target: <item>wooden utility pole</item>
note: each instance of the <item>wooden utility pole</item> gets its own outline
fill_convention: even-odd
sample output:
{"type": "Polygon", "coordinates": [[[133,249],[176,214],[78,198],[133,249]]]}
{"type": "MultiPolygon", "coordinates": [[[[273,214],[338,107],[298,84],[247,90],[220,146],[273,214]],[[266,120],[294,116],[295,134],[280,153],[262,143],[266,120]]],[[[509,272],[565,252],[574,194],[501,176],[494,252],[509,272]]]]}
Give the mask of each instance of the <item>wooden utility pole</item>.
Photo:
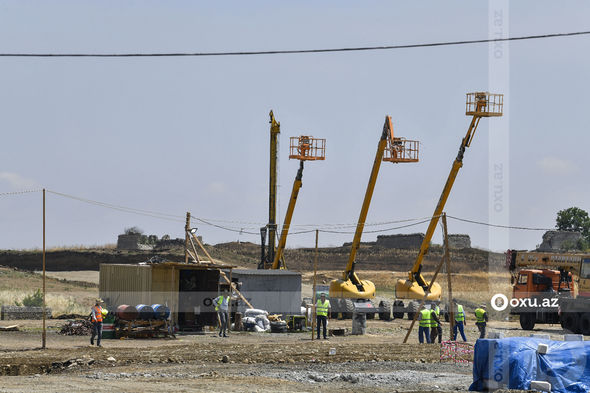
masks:
{"type": "Polygon", "coordinates": [[[314,336],[316,324],[316,295],[317,273],[318,247],[319,230],[316,229],[315,245],[314,266],[313,284],[312,307],[312,314],[311,312],[312,319],[312,323],[311,338],[313,342],[314,336]]]}
{"type": "Polygon", "coordinates": [[[453,332],[455,320],[454,315],[454,306],[452,294],[451,276],[450,261],[447,226],[446,214],[447,213],[443,212],[442,219],[443,224],[444,244],[444,254],[445,266],[447,271],[448,291],[449,322],[450,322],[449,336],[451,341],[455,340],[453,332]]]}
{"type": "Polygon", "coordinates": [[[189,253],[188,249],[189,245],[190,222],[190,212],[187,212],[186,214],[185,235],[185,264],[188,264],[189,257],[189,253]]]}
{"type": "Polygon", "coordinates": [[[43,314],[42,321],[43,319],[42,332],[42,348],[45,349],[46,347],[46,271],[45,267],[46,261],[46,191],[47,190],[43,189],[43,198],[42,196],[43,204],[43,230],[42,228],[43,236],[43,241],[42,264],[42,272],[43,300],[43,306],[42,310],[43,314]]]}

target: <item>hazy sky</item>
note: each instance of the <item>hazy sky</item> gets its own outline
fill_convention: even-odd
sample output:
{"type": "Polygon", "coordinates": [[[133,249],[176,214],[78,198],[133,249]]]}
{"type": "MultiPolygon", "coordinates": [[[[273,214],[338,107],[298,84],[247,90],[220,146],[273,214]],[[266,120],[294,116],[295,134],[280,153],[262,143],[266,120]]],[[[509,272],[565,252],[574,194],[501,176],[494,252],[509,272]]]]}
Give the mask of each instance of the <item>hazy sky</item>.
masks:
{"type": "MultiPolygon", "coordinates": [[[[111,210],[50,194],[47,198],[47,246],[112,244],[125,227],[138,226],[148,233],[182,238],[185,212],[228,226],[255,233],[268,219],[268,177],[269,109],[281,124],[279,217],[282,222],[298,163],[288,159],[288,137],[309,134],[327,139],[327,160],[307,163],[292,225],[356,222],[385,115],[391,115],[397,135],[421,141],[421,163],[397,165],[383,163],[367,221],[371,223],[431,216],[470,119],[465,116],[465,93],[503,86],[508,116],[482,120],[445,210],[456,217],[522,226],[554,227],[556,211],[575,205],[590,211],[590,186],[583,169],[589,167],[590,36],[504,43],[502,62],[493,63],[489,44],[382,51],[270,56],[162,58],[0,58],[0,98],[2,139],[0,161],[0,193],[45,188],[103,202],[179,216],[176,222],[111,210]],[[507,137],[491,150],[504,155],[503,216],[494,215],[493,158],[489,156],[495,127],[507,137]]],[[[257,1],[214,2],[162,1],[95,2],[77,1],[0,1],[0,52],[100,53],[241,51],[386,45],[488,38],[500,9],[503,35],[517,36],[590,30],[590,2],[531,1],[487,3],[479,2],[299,1],[295,2],[257,1]]],[[[41,247],[41,193],[0,197],[0,249],[41,247]]],[[[508,242],[494,242],[486,227],[449,220],[450,233],[470,233],[474,245],[485,248],[531,248],[540,243],[542,232],[513,230],[508,233],[508,242]]],[[[241,240],[259,242],[259,235],[239,234],[195,222],[207,243],[241,240]]],[[[338,245],[352,239],[352,234],[320,234],[321,245],[338,245]]],[[[289,246],[313,246],[314,234],[290,236],[289,246]]],[[[382,234],[425,232],[427,223],[382,234]]],[[[363,241],[375,240],[377,234],[365,234],[363,241]]],[[[391,228],[394,224],[366,229],[391,228]]]]}

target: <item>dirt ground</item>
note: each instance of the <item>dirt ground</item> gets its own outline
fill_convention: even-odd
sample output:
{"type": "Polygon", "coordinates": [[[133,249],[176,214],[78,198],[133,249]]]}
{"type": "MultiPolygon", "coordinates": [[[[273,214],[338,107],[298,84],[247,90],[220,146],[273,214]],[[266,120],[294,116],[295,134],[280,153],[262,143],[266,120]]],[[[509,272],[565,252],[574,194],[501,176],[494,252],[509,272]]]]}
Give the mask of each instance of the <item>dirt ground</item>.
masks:
{"type": "MultiPolygon", "coordinates": [[[[436,344],[417,344],[417,332],[413,331],[407,344],[401,344],[410,322],[406,320],[382,321],[368,320],[367,334],[359,336],[332,337],[328,340],[312,341],[310,332],[281,334],[234,332],[226,339],[217,337],[215,332],[179,336],[175,339],[147,339],[103,340],[103,348],[90,347],[88,336],[61,336],[55,332],[65,321],[48,320],[47,350],[40,350],[41,338],[39,321],[16,321],[21,331],[0,333],[0,392],[16,392],[33,390],[47,392],[66,391],[113,391],[139,392],[172,391],[217,391],[232,392],[357,391],[368,388],[376,392],[417,392],[466,391],[472,380],[471,365],[449,362],[440,363],[440,347],[436,344]],[[222,362],[225,355],[227,363],[222,362]]],[[[502,332],[507,336],[526,335],[515,322],[492,322],[489,330],[502,332]]],[[[565,332],[558,326],[545,326],[533,333],[546,333],[557,339],[565,332]]],[[[478,335],[472,320],[466,326],[468,342],[474,343],[478,335]]],[[[351,320],[332,320],[329,326],[351,329],[351,320]]],[[[448,324],[443,324],[444,338],[448,337],[448,324]]]]}

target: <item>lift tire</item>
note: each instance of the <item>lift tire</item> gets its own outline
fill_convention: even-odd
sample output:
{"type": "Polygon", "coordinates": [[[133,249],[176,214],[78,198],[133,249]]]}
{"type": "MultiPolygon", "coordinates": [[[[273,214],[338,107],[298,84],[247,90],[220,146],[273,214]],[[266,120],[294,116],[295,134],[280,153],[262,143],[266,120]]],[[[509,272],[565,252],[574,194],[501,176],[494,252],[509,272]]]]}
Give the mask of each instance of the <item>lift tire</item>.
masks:
{"type": "Polygon", "coordinates": [[[536,320],[536,315],[533,313],[521,313],[519,316],[520,325],[523,330],[533,330],[536,320]]]}
{"type": "Polygon", "coordinates": [[[590,336],[590,312],[585,312],[587,313],[582,314],[579,325],[580,327],[581,332],[583,335],[590,336]]]}
{"type": "Polygon", "coordinates": [[[565,313],[565,315],[563,318],[564,329],[568,330],[573,333],[578,335],[581,331],[580,326],[580,319],[578,314],[574,312],[567,312],[569,313],[565,313]]]}
{"type": "Polygon", "coordinates": [[[416,313],[420,310],[418,310],[419,306],[419,303],[415,301],[410,301],[408,305],[408,313],[407,311],[408,320],[413,320],[415,313],[416,313]]]}
{"type": "Polygon", "coordinates": [[[379,318],[380,320],[389,321],[391,320],[391,306],[389,302],[382,300],[379,304],[379,318]]]}
{"type": "Polygon", "coordinates": [[[354,304],[351,299],[341,299],[342,319],[352,319],[352,317],[354,310],[354,304]]]}
{"type": "Polygon", "coordinates": [[[403,301],[399,300],[395,300],[393,304],[392,314],[394,319],[403,319],[404,313],[404,305],[403,301]]]}
{"type": "Polygon", "coordinates": [[[375,314],[377,313],[373,312],[368,312],[370,313],[366,313],[366,319],[375,319],[375,314]]]}

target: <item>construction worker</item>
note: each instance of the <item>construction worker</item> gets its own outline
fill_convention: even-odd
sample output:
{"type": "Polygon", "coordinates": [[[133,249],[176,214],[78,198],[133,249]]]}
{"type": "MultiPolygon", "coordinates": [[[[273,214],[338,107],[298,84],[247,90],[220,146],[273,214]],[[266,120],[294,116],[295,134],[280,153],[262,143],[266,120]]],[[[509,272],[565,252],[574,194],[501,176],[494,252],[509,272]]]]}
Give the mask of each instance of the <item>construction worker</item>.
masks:
{"type": "Polygon", "coordinates": [[[97,347],[101,347],[102,328],[103,322],[103,310],[101,306],[102,301],[100,298],[96,300],[95,305],[91,309],[91,316],[90,314],[92,325],[92,333],[90,341],[91,345],[94,345],[94,338],[97,337],[97,347]]]}
{"type": "Polygon", "coordinates": [[[478,338],[482,339],[485,338],[486,328],[488,318],[486,310],[486,305],[482,303],[475,311],[476,320],[476,324],[480,332],[480,337],[478,338]]]}
{"type": "Polygon", "coordinates": [[[327,340],[327,321],[329,317],[331,310],[331,306],[330,301],[326,299],[325,293],[321,293],[320,298],[316,303],[316,313],[317,335],[317,339],[320,340],[320,327],[323,323],[323,338],[327,340]]]}
{"type": "Polygon", "coordinates": [[[456,308],[455,315],[455,322],[453,330],[453,338],[456,342],[457,334],[457,329],[461,335],[464,342],[468,342],[467,341],[464,331],[464,324],[466,324],[465,313],[462,305],[458,304],[457,300],[453,298],[453,302],[456,308]]]}
{"type": "Polygon", "coordinates": [[[442,330],[441,323],[439,318],[440,314],[440,309],[438,305],[431,303],[431,326],[430,335],[431,343],[434,343],[438,336],[438,343],[441,344],[442,342],[442,330]]]}
{"type": "Polygon", "coordinates": [[[229,290],[224,287],[220,296],[216,297],[213,301],[218,316],[219,326],[219,337],[228,337],[227,333],[228,317],[229,303],[230,299],[229,290]]]}
{"type": "Polygon", "coordinates": [[[419,343],[424,343],[424,338],[426,339],[426,343],[430,343],[431,314],[432,314],[431,310],[424,304],[418,315],[419,327],[418,333],[419,343]]]}

